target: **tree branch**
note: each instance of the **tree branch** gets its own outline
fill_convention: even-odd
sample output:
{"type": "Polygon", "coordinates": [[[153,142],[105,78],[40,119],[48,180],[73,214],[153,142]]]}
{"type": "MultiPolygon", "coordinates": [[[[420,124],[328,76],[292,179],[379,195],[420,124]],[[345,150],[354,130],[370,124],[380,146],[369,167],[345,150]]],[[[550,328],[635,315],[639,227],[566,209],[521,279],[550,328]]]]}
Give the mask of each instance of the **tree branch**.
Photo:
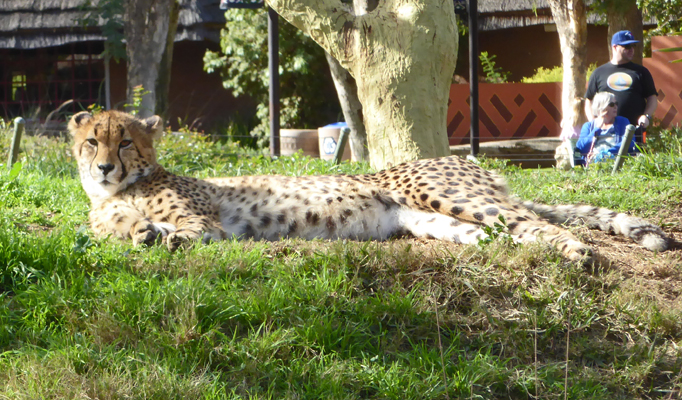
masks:
{"type": "Polygon", "coordinates": [[[266,4],[275,10],[278,14],[309,36],[323,48],[343,64],[350,55],[339,54],[336,50],[345,48],[355,21],[355,16],[350,5],[344,3],[339,0],[266,0],[266,4]]]}

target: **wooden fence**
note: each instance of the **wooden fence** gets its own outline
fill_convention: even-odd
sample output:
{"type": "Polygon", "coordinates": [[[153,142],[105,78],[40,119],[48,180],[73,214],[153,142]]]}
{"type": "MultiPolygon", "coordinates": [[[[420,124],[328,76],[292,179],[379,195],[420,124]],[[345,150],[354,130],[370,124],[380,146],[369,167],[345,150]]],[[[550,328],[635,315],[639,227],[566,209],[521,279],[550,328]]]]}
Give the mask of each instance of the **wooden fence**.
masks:
{"type": "MultiPolygon", "coordinates": [[[[491,141],[548,137],[558,137],[560,133],[561,111],[561,83],[538,83],[534,84],[522,83],[487,84],[482,82],[479,86],[479,134],[481,142],[491,141]]],[[[450,145],[469,144],[470,116],[469,84],[453,84],[451,87],[447,121],[448,133],[450,145]]]]}
{"type": "Polygon", "coordinates": [[[671,63],[670,61],[682,58],[682,52],[663,53],[655,50],[673,47],[682,47],[682,36],[670,36],[668,37],[652,37],[652,57],[643,59],[643,65],[649,69],[652,74],[655,83],[658,90],[658,107],[655,113],[654,117],[660,121],[660,125],[665,128],[675,125],[682,125],[682,63],[671,63]]]}
{"type": "MultiPolygon", "coordinates": [[[[479,83],[479,133],[481,142],[549,137],[559,137],[561,130],[561,83],[511,83],[493,84],[479,83]]],[[[655,50],[673,47],[682,47],[682,36],[652,37],[652,57],[643,59],[643,63],[651,72],[658,90],[658,107],[654,116],[660,125],[665,128],[675,125],[682,125],[682,63],[670,63],[671,60],[682,58],[682,52],[663,53],[655,50]]],[[[450,145],[468,144],[470,140],[470,100],[468,84],[452,84],[450,92],[447,121],[447,129],[450,145]]]]}

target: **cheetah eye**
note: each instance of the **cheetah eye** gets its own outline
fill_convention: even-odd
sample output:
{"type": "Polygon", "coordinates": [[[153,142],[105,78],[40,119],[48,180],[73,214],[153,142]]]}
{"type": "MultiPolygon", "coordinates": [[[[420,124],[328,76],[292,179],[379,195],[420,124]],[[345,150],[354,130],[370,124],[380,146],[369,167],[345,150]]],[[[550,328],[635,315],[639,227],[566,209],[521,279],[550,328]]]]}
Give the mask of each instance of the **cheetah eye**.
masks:
{"type": "Polygon", "coordinates": [[[91,145],[96,147],[98,144],[97,140],[93,138],[89,138],[91,139],[87,139],[87,142],[91,145]]]}
{"type": "Polygon", "coordinates": [[[119,147],[119,148],[123,149],[129,147],[133,142],[130,140],[124,140],[120,142],[119,147]]]}

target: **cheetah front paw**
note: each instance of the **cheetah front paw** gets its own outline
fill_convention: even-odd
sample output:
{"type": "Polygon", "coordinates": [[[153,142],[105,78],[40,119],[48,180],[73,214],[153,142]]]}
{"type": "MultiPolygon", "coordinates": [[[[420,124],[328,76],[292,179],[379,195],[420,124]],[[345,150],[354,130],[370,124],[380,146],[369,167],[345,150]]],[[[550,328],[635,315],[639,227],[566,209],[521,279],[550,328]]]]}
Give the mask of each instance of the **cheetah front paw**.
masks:
{"type": "Polygon", "coordinates": [[[174,225],[166,223],[155,223],[145,219],[139,221],[130,228],[130,235],[135,246],[142,244],[149,246],[161,242],[161,239],[167,237],[169,233],[173,232],[176,228],[174,225]]]}
{"type": "Polygon", "coordinates": [[[151,246],[155,244],[160,237],[160,232],[155,232],[152,230],[144,230],[138,232],[132,236],[133,244],[134,246],[138,246],[143,244],[147,246],[151,246]]]}
{"type": "Polygon", "coordinates": [[[162,232],[155,228],[152,223],[138,223],[131,230],[131,235],[133,242],[133,246],[138,246],[142,244],[149,246],[154,245],[157,241],[162,235],[162,232]]]}
{"type": "Polygon", "coordinates": [[[166,243],[169,251],[173,252],[185,244],[193,241],[201,237],[197,233],[187,230],[180,229],[180,230],[174,232],[169,234],[166,238],[166,243]]]}

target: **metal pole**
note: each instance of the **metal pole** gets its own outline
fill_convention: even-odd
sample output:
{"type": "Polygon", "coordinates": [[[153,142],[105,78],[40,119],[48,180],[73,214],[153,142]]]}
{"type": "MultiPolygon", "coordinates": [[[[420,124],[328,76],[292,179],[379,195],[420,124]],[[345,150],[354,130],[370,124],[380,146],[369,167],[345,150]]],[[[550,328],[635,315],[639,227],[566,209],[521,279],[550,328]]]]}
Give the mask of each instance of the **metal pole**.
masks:
{"type": "Polygon", "coordinates": [[[268,7],[268,38],[269,60],[269,73],[270,77],[269,84],[269,95],[270,127],[270,151],[271,157],[278,157],[280,154],[280,136],[279,132],[280,126],[279,81],[279,73],[278,69],[279,61],[278,52],[279,54],[278,31],[278,14],[272,8],[268,7]]]}
{"type": "Polygon", "coordinates": [[[470,116],[471,120],[470,131],[470,152],[471,156],[476,157],[479,151],[479,113],[478,68],[478,30],[477,7],[477,0],[469,0],[468,20],[469,24],[469,37],[470,85],[470,116]]]}
{"type": "Polygon", "coordinates": [[[348,141],[349,136],[351,131],[349,127],[345,127],[340,130],[340,132],[335,152],[333,156],[332,162],[335,166],[340,163],[344,153],[345,147],[348,141]]]}
{"type": "Polygon", "coordinates": [[[628,124],[626,128],[623,140],[613,167],[612,174],[616,174],[622,165],[624,161],[625,157],[624,157],[628,152],[629,147],[636,129],[634,125],[628,124]]]}
{"type": "Polygon", "coordinates": [[[25,121],[22,117],[17,117],[14,121],[14,132],[12,141],[7,166],[11,170],[12,166],[16,163],[19,154],[21,137],[25,126],[25,121]]]}

